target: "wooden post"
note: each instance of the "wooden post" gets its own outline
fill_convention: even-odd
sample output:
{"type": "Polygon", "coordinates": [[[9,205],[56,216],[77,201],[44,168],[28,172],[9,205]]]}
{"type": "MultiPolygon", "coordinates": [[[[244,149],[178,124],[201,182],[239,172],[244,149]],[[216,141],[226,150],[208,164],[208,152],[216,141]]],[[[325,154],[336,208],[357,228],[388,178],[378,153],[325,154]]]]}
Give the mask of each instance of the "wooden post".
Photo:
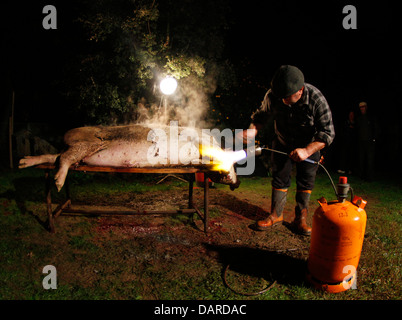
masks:
{"type": "Polygon", "coordinates": [[[12,142],[13,132],[14,114],[14,105],[15,97],[15,93],[13,90],[12,95],[11,111],[11,115],[9,118],[9,152],[10,168],[13,169],[13,153],[12,142]]]}

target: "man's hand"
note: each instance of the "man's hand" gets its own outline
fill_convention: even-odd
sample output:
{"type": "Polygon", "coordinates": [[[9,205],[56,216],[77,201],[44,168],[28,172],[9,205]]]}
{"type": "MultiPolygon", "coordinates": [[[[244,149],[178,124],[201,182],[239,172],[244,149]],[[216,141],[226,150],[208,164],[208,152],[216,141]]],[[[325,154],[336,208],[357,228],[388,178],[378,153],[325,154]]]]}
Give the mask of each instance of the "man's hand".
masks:
{"type": "Polygon", "coordinates": [[[310,156],[307,151],[306,148],[298,148],[294,150],[289,154],[289,156],[290,158],[295,161],[298,162],[304,161],[306,159],[310,156]]]}
{"type": "Polygon", "coordinates": [[[325,143],[320,141],[315,141],[311,143],[305,148],[298,148],[289,153],[289,157],[293,160],[297,162],[303,161],[309,157],[313,154],[322,149],[325,147],[325,143]]]}

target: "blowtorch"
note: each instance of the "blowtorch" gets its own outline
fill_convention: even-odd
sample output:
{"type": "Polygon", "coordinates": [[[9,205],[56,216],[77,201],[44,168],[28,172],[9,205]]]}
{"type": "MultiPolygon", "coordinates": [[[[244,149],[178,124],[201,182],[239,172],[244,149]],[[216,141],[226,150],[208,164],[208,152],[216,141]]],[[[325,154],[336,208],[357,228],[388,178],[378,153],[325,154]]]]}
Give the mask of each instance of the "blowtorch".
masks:
{"type": "MultiPolygon", "coordinates": [[[[245,151],[248,157],[249,156],[257,156],[261,155],[263,150],[265,150],[280,154],[288,156],[290,155],[285,152],[269,148],[264,146],[262,147],[257,146],[259,147],[253,146],[255,147],[247,148],[245,151]]],[[[313,164],[319,164],[319,162],[313,160],[306,158],[308,159],[302,160],[313,164]]]]}
{"type": "MultiPolygon", "coordinates": [[[[289,158],[289,154],[285,152],[269,148],[265,146],[259,147],[261,146],[254,146],[248,148],[244,150],[246,157],[253,156],[259,156],[261,155],[263,150],[265,150],[283,155],[288,156],[289,158]]],[[[325,171],[330,180],[336,196],[338,197],[338,191],[332,179],[332,178],[327,170],[319,161],[315,161],[307,158],[308,159],[302,160],[309,163],[318,165],[319,166],[325,171]]]]}

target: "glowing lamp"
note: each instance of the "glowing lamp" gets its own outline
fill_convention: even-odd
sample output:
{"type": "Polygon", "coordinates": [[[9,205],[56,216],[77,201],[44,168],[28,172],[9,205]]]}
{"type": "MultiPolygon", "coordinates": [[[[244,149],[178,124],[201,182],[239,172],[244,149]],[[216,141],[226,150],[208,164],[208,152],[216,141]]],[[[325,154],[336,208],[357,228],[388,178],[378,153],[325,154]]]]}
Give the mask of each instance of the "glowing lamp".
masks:
{"type": "Polygon", "coordinates": [[[160,82],[160,88],[163,94],[168,95],[170,95],[174,93],[177,87],[177,80],[171,77],[167,77],[160,82]]]}

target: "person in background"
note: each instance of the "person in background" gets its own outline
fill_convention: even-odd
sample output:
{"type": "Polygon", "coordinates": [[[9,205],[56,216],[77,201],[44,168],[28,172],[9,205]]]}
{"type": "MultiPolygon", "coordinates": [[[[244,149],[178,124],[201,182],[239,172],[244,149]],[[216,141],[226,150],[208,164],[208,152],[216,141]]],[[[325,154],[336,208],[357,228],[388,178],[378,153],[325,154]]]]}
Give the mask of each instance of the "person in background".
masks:
{"type": "Polygon", "coordinates": [[[359,176],[363,179],[368,181],[372,181],[374,169],[375,159],[375,150],[376,142],[379,136],[380,130],[378,123],[376,119],[373,115],[368,112],[368,107],[366,102],[359,102],[359,112],[356,118],[356,128],[358,148],[359,155],[358,156],[358,170],[359,176]]]}
{"type": "Polygon", "coordinates": [[[267,92],[259,109],[252,114],[249,130],[243,130],[243,142],[247,143],[250,137],[255,137],[258,131],[273,121],[275,130],[275,136],[272,143],[272,148],[287,153],[289,157],[272,152],[272,188],[271,213],[264,219],[256,222],[257,230],[267,230],[271,227],[283,222],[283,210],[286,202],[287,192],[291,184],[291,176],[293,164],[296,163],[297,172],[296,177],[297,190],[296,197],[295,218],[289,227],[298,234],[311,235],[311,230],[306,221],[308,214],[308,206],[312,189],[313,189],[318,165],[303,161],[308,158],[315,161],[320,161],[320,150],[332,143],[335,133],[331,111],[323,94],[314,86],[304,82],[304,75],[296,66],[284,65],[279,68],[272,79],[270,88],[267,92]]]}
{"type": "Polygon", "coordinates": [[[351,174],[354,169],[355,149],[356,138],[355,121],[355,113],[352,111],[350,111],[347,118],[342,125],[341,131],[339,135],[339,140],[340,144],[339,153],[340,158],[339,165],[339,169],[336,171],[340,174],[351,174]]]}

